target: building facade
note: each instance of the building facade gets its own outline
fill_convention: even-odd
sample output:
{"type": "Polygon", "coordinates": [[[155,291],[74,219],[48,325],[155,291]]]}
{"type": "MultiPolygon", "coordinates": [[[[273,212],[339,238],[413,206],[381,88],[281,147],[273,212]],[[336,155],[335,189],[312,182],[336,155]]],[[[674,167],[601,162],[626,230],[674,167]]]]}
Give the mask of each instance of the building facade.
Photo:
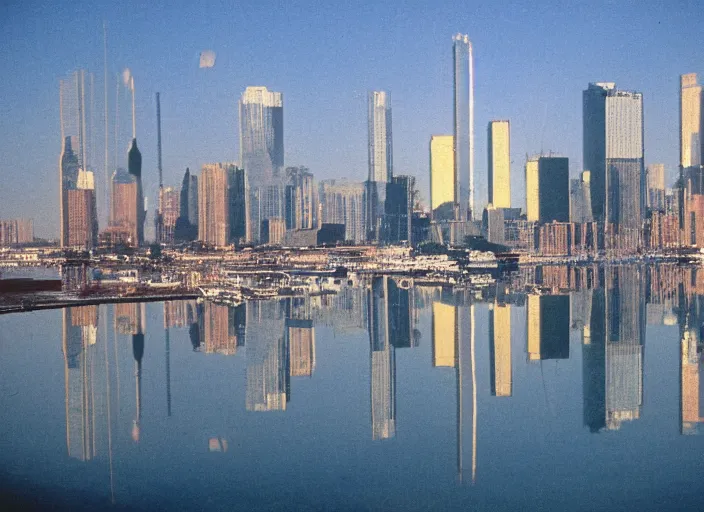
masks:
{"type": "Polygon", "coordinates": [[[320,224],[343,224],[345,228],[345,240],[351,241],[355,243],[362,243],[366,240],[365,225],[365,183],[351,182],[340,180],[322,180],[319,185],[320,215],[320,224]]]}
{"type": "Polygon", "coordinates": [[[262,221],[270,217],[284,217],[284,175],[283,177],[284,152],[283,97],[282,93],[269,91],[266,87],[247,87],[240,99],[239,106],[240,140],[240,162],[246,173],[249,189],[249,197],[247,203],[249,223],[247,237],[248,242],[258,243],[262,221]]]}
{"type": "Polygon", "coordinates": [[[509,121],[491,121],[488,126],[488,202],[496,208],[510,208],[511,204],[510,173],[510,125],[509,121]]]}
{"type": "Polygon", "coordinates": [[[446,220],[455,220],[456,210],[456,187],[454,159],[454,140],[452,135],[432,135],[430,141],[429,153],[430,159],[430,181],[431,209],[433,220],[439,221],[446,220]]]}
{"type": "Polygon", "coordinates": [[[222,164],[203,164],[199,181],[199,214],[198,239],[205,244],[221,247],[226,246],[229,240],[228,191],[228,181],[226,167],[222,164]]]}

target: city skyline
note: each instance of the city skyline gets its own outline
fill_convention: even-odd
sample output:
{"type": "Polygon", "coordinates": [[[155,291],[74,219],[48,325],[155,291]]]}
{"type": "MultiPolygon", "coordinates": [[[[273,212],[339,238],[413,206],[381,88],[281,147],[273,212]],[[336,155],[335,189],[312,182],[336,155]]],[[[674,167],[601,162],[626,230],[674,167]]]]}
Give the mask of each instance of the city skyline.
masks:
{"type": "MultiPolygon", "coordinates": [[[[175,185],[186,166],[197,168],[207,161],[234,161],[238,150],[231,138],[236,137],[236,99],[249,84],[265,84],[287,96],[287,165],[307,165],[318,179],[346,177],[361,180],[365,169],[364,133],[366,92],[381,86],[394,96],[395,165],[401,173],[417,176],[426,203],[430,200],[423,156],[430,133],[448,133],[452,124],[451,65],[448,61],[448,38],[459,30],[468,34],[476,50],[476,127],[493,118],[508,118],[512,124],[512,203],[518,203],[523,191],[520,169],[523,153],[554,149],[570,157],[572,178],[581,171],[579,93],[587,82],[611,79],[625,88],[644,92],[646,116],[646,163],[666,163],[667,183],[671,184],[679,160],[677,118],[679,75],[699,71],[701,49],[688,49],[668,35],[663,48],[640,52],[642,33],[618,33],[623,42],[608,49],[615,35],[606,34],[596,47],[571,34],[558,51],[554,35],[541,33],[538,56],[579,59],[579,69],[570,66],[567,80],[547,98],[541,93],[554,75],[554,64],[529,55],[527,59],[514,43],[491,41],[498,22],[491,21],[502,8],[450,16],[450,6],[437,7],[438,30],[413,42],[418,69],[430,66],[434,80],[422,78],[429,73],[414,73],[412,80],[403,80],[408,61],[402,58],[381,69],[378,61],[367,62],[368,68],[359,68],[370,47],[364,46],[356,57],[346,48],[341,63],[332,76],[337,77],[349,63],[360,77],[344,84],[335,78],[329,87],[319,91],[320,101],[311,104],[307,93],[326,71],[316,66],[305,65],[306,77],[286,78],[288,65],[277,71],[278,57],[269,62],[257,57],[232,81],[228,71],[242,62],[230,48],[218,48],[209,37],[198,37],[200,27],[214,21],[200,15],[174,55],[166,57],[150,37],[131,37],[135,28],[124,27],[116,12],[91,12],[91,19],[76,31],[76,38],[51,46],[51,64],[35,71],[31,100],[22,102],[19,90],[7,90],[10,119],[20,117],[27,121],[24,130],[15,130],[14,122],[4,121],[0,138],[21,152],[11,151],[7,166],[30,170],[10,177],[0,198],[1,218],[34,216],[39,236],[58,236],[58,226],[49,212],[56,210],[58,199],[50,187],[57,154],[58,112],[55,81],[79,68],[95,74],[96,98],[102,97],[102,40],[99,29],[104,18],[107,23],[109,76],[116,76],[128,66],[141,86],[136,108],[141,148],[145,158],[145,192],[151,208],[156,198],[156,128],[153,93],[159,89],[163,96],[165,185],[175,185]],[[25,189],[29,174],[42,206],[31,216],[17,193],[25,189]],[[195,55],[209,45],[218,53],[218,63],[214,69],[198,69],[195,55]],[[521,91],[504,84],[515,73],[529,73],[521,91]],[[326,122],[310,128],[311,119],[320,113],[325,121],[334,113],[342,122],[332,127],[326,122]],[[623,49],[650,57],[628,59],[623,49]],[[95,19],[90,37],[81,37],[95,19]]],[[[644,6],[634,16],[661,35],[676,21],[695,25],[702,14],[695,8],[685,18],[656,6],[644,6]]],[[[33,15],[18,18],[22,8],[7,7],[9,19],[18,22],[8,27],[14,49],[33,51],[27,36],[26,22],[48,23],[47,19],[33,15]]],[[[374,42],[403,34],[419,23],[423,13],[413,8],[404,22],[389,35],[373,32],[374,42]]],[[[502,18],[507,27],[523,18],[544,15],[549,8],[540,4],[529,11],[509,12],[502,18]]],[[[600,26],[600,33],[616,22],[597,9],[579,20],[587,25],[600,26]]],[[[475,136],[476,175],[485,176],[486,142],[475,136]]],[[[248,31],[237,36],[237,44],[251,53],[264,36],[248,31]]],[[[305,62],[308,50],[295,44],[290,56],[305,62]]],[[[34,63],[8,64],[22,76],[34,63]]],[[[101,162],[96,163],[98,191],[102,186],[101,162]]],[[[569,25],[570,13],[552,15],[569,25]]],[[[262,16],[255,12],[253,30],[260,26],[262,16]]],[[[346,33],[360,30],[356,17],[346,33]]],[[[103,194],[98,192],[98,206],[104,216],[103,194]]],[[[57,22],[69,15],[59,8],[57,22]]],[[[395,41],[384,54],[399,48],[395,41]]],[[[102,155],[97,142],[93,155],[102,155]]],[[[11,76],[6,85],[17,84],[11,76]]],[[[94,125],[101,127],[100,114],[94,125]]],[[[535,40],[535,28],[528,39],[535,40]]],[[[487,191],[476,190],[482,198],[487,191]]]]}

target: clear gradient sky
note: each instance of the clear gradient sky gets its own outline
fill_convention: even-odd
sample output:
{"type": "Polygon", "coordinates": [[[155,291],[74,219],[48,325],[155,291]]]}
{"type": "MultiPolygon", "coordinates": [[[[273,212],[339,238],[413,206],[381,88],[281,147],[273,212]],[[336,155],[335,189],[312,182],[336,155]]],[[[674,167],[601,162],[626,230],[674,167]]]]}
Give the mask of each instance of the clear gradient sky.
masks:
{"type": "MultiPolygon", "coordinates": [[[[284,93],[285,165],[307,165],[318,179],[345,177],[361,181],[367,177],[366,91],[376,89],[389,90],[393,107],[394,173],[416,175],[424,200],[428,200],[428,147],[430,134],[452,134],[452,34],[468,33],[475,51],[475,118],[477,193],[486,195],[486,124],[493,119],[511,120],[512,192],[514,206],[525,206],[523,167],[526,153],[552,150],[569,157],[573,176],[582,169],[581,93],[590,81],[614,81],[619,88],[644,92],[646,163],[664,162],[670,184],[678,166],[678,76],[686,72],[704,73],[704,8],[699,0],[684,1],[504,2],[303,2],[229,1],[119,2],[6,0],[0,4],[0,65],[5,71],[0,86],[0,218],[34,217],[37,236],[58,236],[58,166],[60,146],[58,79],[81,67],[96,74],[96,89],[102,101],[103,65],[102,22],[108,22],[109,73],[114,76],[124,67],[132,68],[137,91],[137,137],[143,156],[143,174],[151,211],[157,187],[155,91],[161,91],[164,183],[178,186],[186,166],[200,170],[201,163],[238,160],[237,100],[247,85],[262,85],[284,93]],[[211,69],[198,69],[198,55],[207,48],[217,52],[216,66],[211,69]]],[[[95,174],[102,184],[103,166],[99,157],[95,174]]],[[[102,128],[102,102],[95,123],[102,128]]],[[[98,190],[99,211],[103,212],[102,192],[98,190]]],[[[147,223],[151,230],[153,214],[150,210],[147,223]]]]}

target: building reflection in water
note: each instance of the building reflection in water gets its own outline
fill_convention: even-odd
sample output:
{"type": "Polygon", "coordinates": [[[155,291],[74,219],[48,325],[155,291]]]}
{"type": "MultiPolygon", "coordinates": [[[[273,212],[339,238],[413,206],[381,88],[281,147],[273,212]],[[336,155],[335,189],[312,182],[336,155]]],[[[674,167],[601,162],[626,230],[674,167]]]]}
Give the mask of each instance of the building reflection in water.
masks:
{"type": "Polygon", "coordinates": [[[391,341],[394,320],[390,314],[390,302],[391,294],[395,294],[392,289],[397,288],[393,279],[388,277],[374,277],[369,285],[368,313],[370,346],[370,367],[371,385],[370,389],[372,436],[374,440],[391,438],[395,436],[396,426],[396,371],[395,348],[391,341]]]}
{"type": "Polygon", "coordinates": [[[254,301],[246,304],[246,349],[247,369],[246,392],[246,410],[251,411],[284,411],[290,398],[289,354],[285,332],[286,307],[284,301],[254,301]]]}
{"type": "Polygon", "coordinates": [[[96,386],[100,384],[97,380],[102,374],[98,365],[100,361],[96,345],[97,337],[98,306],[82,306],[62,309],[63,331],[63,345],[65,380],[66,437],[69,457],[84,461],[91,460],[99,449],[99,427],[96,423],[96,416],[100,420],[103,404],[100,399],[96,400],[96,386]]]}
{"type": "Polygon", "coordinates": [[[511,335],[511,306],[507,304],[502,304],[495,302],[489,312],[490,385],[492,396],[507,397],[512,396],[511,335]]]}
{"type": "MultiPolygon", "coordinates": [[[[419,310],[431,318],[430,364],[440,372],[454,372],[456,405],[456,464],[459,481],[477,480],[478,403],[475,308],[487,308],[489,335],[486,348],[480,343],[479,354],[487,354],[490,396],[500,397],[514,396],[514,375],[524,375],[514,368],[512,329],[525,325],[527,360],[519,365],[536,365],[545,360],[563,360],[570,357],[570,329],[581,336],[583,423],[589,432],[614,431],[641,417],[643,401],[645,325],[679,325],[680,433],[697,434],[704,430],[702,362],[704,323],[704,273],[694,268],[662,265],[658,267],[615,265],[521,270],[520,275],[478,292],[436,287],[414,288],[410,280],[384,276],[341,282],[336,294],[271,301],[253,301],[236,307],[197,301],[176,301],[163,303],[166,415],[171,416],[171,329],[180,329],[199,353],[193,357],[244,356],[246,360],[245,408],[249,411],[285,411],[291,398],[291,377],[314,377],[316,369],[316,324],[328,327],[333,334],[369,332],[370,406],[372,440],[395,438],[397,429],[396,388],[396,350],[417,348],[421,337],[418,327],[419,310]]],[[[108,309],[99,316],[98,306],[64,308],[62,338],[65,378],[66,438],[68,456],[81,462],[107,456],[112,463],[113,421],[128,442],[127,430],[119,417],[119,368],[117,342],[110,346],[107,333],[108,309]],[[105,332],[98,335],[101,320],[105,332]]],[[[115,333],[131,337],[135,382],[135,412],[131,432],[133,441],[140,441],[142,414],[160,414],[163,408],[144,409],[142,393],[142,365],[145,352],[146,312],[144,304],[117,304],[112,307],[115,333]]],[[[208,450],[226,452],[226,439],[212,437],[208,450]]]]}

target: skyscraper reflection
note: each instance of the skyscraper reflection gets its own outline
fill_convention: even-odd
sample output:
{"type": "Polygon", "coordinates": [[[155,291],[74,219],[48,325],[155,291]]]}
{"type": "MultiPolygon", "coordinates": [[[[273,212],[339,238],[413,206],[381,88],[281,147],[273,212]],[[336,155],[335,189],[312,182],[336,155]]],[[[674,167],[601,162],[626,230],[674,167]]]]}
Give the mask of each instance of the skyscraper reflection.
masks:
{"type": "Polygon", "coordinates": [[[290,397],[289,370],[289,352],[286,345],[287,339],[285,335],[285,304],[281,301],[254,301],[247,304],[246,313],[246,356],[247,362],[246,407],[247,411],[264,411],[285,410],[290,397]]]}
{"type": "Polygon", "coordinates": [[[94,375],[97,355],[95,350],[97,330],[97,306],[85,306],[83,307],[66,308],[62,310],[63,328],[63,345],[65,377],[66,436],[68,453],[70,457],[83,461],[91,460],[96,454],[97,448],[95,413],[94,375]]]}
{"type": "Polygon", "coordinates": [[[495,303],[489,313],[489,334],[491,395],[496,396],[512,396],[511,334],[511,305],[495,303]]]}
{"type": "Polygon", "coordinates": [[[606,330],[607,334],[606,351],[606,427],[610,430],[618,430],[622,422],[639,418],[642,404],[643,354],[645,327],[645,314],[640,269],[636,266],[614,266],[606,269],[606,330]]]}
{"type": "Polygon", "coordinates": [[[527,352],[529,361],[556,359],[569,359],[569,339],[570,299],[569,295],[528,295],[526,308],[527,314],[527,352]]]}
{"type": "Polygon", "coordinates": [[[368,305],[369,309],[368,313],[370,345],[371,403],[372,437],[374,440],[391,438],[395,436],[396,426],[396,379],[395,348],[390,339],[391,332],[389,309],[390,277],[385,276],[373,278],[370,284],[368,305]]]}

